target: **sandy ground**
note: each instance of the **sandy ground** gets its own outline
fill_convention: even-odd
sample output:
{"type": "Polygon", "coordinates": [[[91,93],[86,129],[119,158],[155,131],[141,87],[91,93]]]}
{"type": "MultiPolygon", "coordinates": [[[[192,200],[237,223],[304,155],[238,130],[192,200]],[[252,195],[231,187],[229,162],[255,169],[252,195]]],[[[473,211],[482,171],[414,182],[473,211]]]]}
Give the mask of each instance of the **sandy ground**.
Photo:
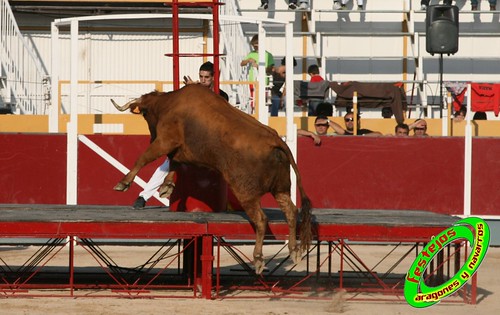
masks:
{"type": "MultiPolygon", "coordinates": [[[[4,294],[0,292],[0,314],[48,314],[52,315],[73,314],[139,314],[143,315],[152,314],[177,314],[181,315],[194,314],[240,315],[249,314],[277,315],[334,314],[372,314],[376,315],[407,314],[421,314],[432,315],[451,314],[455,315],[488,314],[500,314],[500,273],[498,272],[500,264],[500,248],[490,248],[486,257],[478,272],[478,303],[474,305],[459,303],[442,302],[429,308],[423,309],[414,309],[403,301],[371,302],[357,300],[339,301],[338,295],[326,300],[314,300],[292,299],[252,298],[246,297],[245,293],[235,294],[237,298],[231,299],[217,299],[213,300],[185,298],[132,299],[103,297],[97,298],[87,298],[81,295],[77,298],[68,297],[6,298],[4,294]]],[[[129,247],[127,251],[119,248],[110,249],[111,255],[121,264],[131,261],[141,256],[142,252],[149,249],[129,247]]],[[[373,259],[374,263],[388,251],[384,246],[365,246],[359,249],[359,256],[364,256],[367,261],[373,259]]],[[[27,250],[12,250],[0,247],[0,258],[9,264],[26,255],[27,250]]],[[[61,263],[67,258],[63,255],[58,262],[56,258],[55,263],[61,263]]],[[[387,268],[381,264],[376,264],[377,268],[387,268]]],[[[80,259],[78,263],[87,264],[85,260],[80,259]]],[[[409,262],[403,262],[402,267],[406,266],[409,262]]],[[[373,299],[373,294],[365,296],[373,299]]]]}

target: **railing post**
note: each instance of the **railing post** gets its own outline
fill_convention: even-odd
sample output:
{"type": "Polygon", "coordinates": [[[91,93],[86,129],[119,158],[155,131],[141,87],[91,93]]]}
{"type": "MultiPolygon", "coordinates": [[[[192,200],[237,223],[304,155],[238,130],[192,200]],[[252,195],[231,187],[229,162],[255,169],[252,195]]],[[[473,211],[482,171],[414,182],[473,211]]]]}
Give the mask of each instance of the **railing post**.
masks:
{"type": "Polygon", "coordinates": [[[202,241],[201,266],[202,297],[206,299],[211,299],[212,295],[212,272],[214,256],[213,255],[213,235],[202,235],[202,241]]]}
{"type": "Polygon", "coordinates": [[[71,26],[70,30],[71,38],[71,47],[70,51],[71,56],[70,79],[71,83],[70,90],[70,120],[67,124],[67,166],[66,199],[66,204],[71,205],[77,205],[77,184],[78,178],[77,174],[78,160],[78,140],[77,136],[78,132],[78,64],[78,43],[79,23],[76,19],[71,21],[71,26]]]}
{"type": "Polygon", "coordinates": [[[471,215],[471,193],[472,171],[472,141],[471,110],[471,96],[472,98],[471,84],[467,84],[467,110],[465,131],[464,160],[464,204],[463,215],[466,217],[471,215]]]}
{"type": "Polygon", "coordinates": [[[59,112],[60,114],[59,105],[59,73],[60,53],[59,30],[59,25],[58,27],[54,21],[51,24],[51,75],[52,73],[51,82],[51,97],[49,111],[48,113],[49,123],[48,129],[50,133],[55,133],[59,132],[59,112]]]}

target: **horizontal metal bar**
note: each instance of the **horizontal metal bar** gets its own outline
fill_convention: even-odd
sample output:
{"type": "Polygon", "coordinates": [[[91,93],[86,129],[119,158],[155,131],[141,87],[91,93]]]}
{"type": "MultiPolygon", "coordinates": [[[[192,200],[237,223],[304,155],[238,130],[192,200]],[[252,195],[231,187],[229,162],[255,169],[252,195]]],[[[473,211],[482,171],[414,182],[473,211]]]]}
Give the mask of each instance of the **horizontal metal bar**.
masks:
{"type": "Polygon", "coordinates": [[[373,14],[382,13],[408,13],[411,11],[409,10],[356,10],[351,10],[343,9],[339,10],[331,9],[324,9],[314,10],[315,9],[311,10],[314,11],[324,13],[375,13],[373,14]]]}
{"type": "Polygon", "coordinates": [[[351,36],[353,37],[370,36],[374,36],[379,37],[388,36],[392,37],[393,36],[410,36],[414,35],[414,33],[408,32],[351,32],[353,31],[345,32],[326,32],[320,31],[321,35],[326,36],[340,36],[347,37],[351,36]]]}

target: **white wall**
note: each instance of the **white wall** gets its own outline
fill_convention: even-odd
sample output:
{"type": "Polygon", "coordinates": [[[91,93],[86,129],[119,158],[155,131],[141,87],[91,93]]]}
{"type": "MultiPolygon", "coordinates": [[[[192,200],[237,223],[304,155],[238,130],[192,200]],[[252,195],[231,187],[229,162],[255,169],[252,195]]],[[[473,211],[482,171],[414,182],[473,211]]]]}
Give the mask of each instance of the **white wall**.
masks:
{"type": "MultiPolygon", "coordinates": [[[[266,17],[294,21],[294,54],[298,56],[304,54],[308,64],[317,63],[317,58],[324,58],[322,67],[326,78],[335,81],[400,81],[404,79],[402,57],[405,51],[409,58],[406,70],[408,80],[412,80],[415,67],[413,56],[423,56],[423,78],[430,83],[424,85],[429,101],[434,101],[439,94],[438,83],[439,76],[438,55],[432,56],[425,51],[425,13],[419,10],[421,0],[365,0],[365,12],[352,11],[336,12],[331,11],[333,1],[315,0],[310,4],[314,10],[306,15],[307,19],[303,22],[304,13],[288,11],[284,0],[270,0],[270,8],[267,12],[255,10],[259,4],[257,0],[238,0],[241,15],[248,17],[266,17]],[[380,36],[381,33],[396,33],[402,31],[403,11],[412,8],[418,9],[411,13],[410,27],[421,36],[417,46],[413,47],[408,36],[406,43],[402,36],[380,36]],[[303,23],[309,23],[310,34],[306,36],[306,51],[303,50],[303,38],[300,33],[303,23]],[[321,32],[321,36],[316,36],[317,32],[321,32]]],[[[131,22],[122,21],[111,24],[99,22],[95,29],[101,30],[82,32],[80,46],[79,80],[172,80],[172,58],[163,55],[172,51],[171,34],[160,30],[171,27],[171,20],[155,21],[144,20],[131,22]],[[154,27],[155,33],[130,32],[128,28],[143,29],[150,26],[154,27]],[[114,30],[103,31],[106,27],[114,30]]],[[[456,1],[460,9],[460,31],[459,50],[457,54],[444,57],[444,80],[500,82],[500,13],[491,14],[486,0],[481,1],[481,14],[471,14],[469,0],[456,1]]],[[[112,109],[109,103],[109,97],[125,100],[148,92],[155,87],[148,85],[117,84],[106,86],[96,83],[82,88],[79,108],[81,112],[102,113],[112,109]]],[[[284,27],[266,27],[268,34],[266,48],[274,54],[278,63],[285,52],[284,27]]],[[[50,70],[50,37],[47,32],[31,31],[26,34],[36,45],[45,66],[50,70]]],[[[202,52],[203,39],[200,33],[182,33],[181,52],[202,52]]],[[[201,57],[181,58],[181,75],[186,74],[196,78],[199,65],[203,62],[201,57]]],[[[62,74],[61,79],[69,79],[69,41],[63,33],[61,68],[62,74]]],[[[256,31],[256,25],[242,24],[248,40],[256,31]]],[[[201,21],[181,21],[181,27],[197,28],[202,26],[201,21]]],[[[295,69],[295,79],[302,79],[301,57],[296,57],[300,64],[295,69]]],[[[36,25],[35,21],[28,21],[28,15],[20,23],[36,25]]],[[[210,38],[208,51],[212,51],[210,38]]],[[[352,0],[347,6],[352,9],[352,0]]],[[[68,90],[63,88],[63,95],[68,90]]]]}

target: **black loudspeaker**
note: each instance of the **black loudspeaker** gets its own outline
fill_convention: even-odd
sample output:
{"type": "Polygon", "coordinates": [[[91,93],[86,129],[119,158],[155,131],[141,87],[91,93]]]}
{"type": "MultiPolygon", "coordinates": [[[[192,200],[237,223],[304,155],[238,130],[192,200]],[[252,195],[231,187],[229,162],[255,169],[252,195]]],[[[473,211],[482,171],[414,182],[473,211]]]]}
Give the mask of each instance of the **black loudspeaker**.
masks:
{"type": "Polygon", "coordinates": [[[458,50],[459,26],[459,10],[457,6],[441,5],[432,5],[427,8],[426,15],[426,51],[432,55],[436,53],[441,54],[455,54],[458,50]]]}

